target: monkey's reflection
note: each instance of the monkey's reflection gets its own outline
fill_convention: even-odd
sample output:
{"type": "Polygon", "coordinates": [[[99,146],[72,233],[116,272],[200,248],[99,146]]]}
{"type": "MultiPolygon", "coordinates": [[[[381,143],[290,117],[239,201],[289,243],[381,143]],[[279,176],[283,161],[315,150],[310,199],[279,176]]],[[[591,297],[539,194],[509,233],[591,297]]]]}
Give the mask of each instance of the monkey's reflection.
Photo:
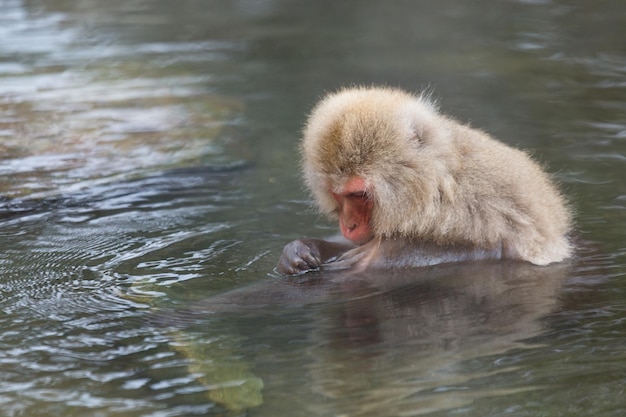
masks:
{"type": "MultiPolygon", "coordinates": [[[[558,289],[569,268],[564,264],[538,268],[525,262],[499,262],[443,265],[427,268],[372,271],[355,274],[343,272],[306,274],[297,281],[285,279],[270,280],[215,296],[176,314],[168,314],[168,321],[192,324],[189,319],[202,321],[201,317],[230,317],[244,325],[238,327],[252,343],[271,345],[271,354],[256,353],[246,360],[254,363],[254,375],[264,380],[263,409],[294,415],[294,402],[303,415],[327,415],[340,412],[352,415],[387,415],[391,408],[400,412],[422,407],[440,408],[443,396],[432,394],[438,387],[468,385],[477,371],[466,372],[463,364],[472,359],[500,353],[512,348],[525,346],[520,342],[539,333],[542,328],[541,319],[556,307],[558,289]],[[275,362],[285,348],[284,340],[307,339],[300,353],[302,371],[279,366],[275,362]],[[272,322],[281,328],[280,335],[272,332],[272,322]],[[288,323],[297,314],[299,325],[288,323]],[[263,369],[271,369],[271,375],[262,375],[263,369]],[[271,385],[279,379],[281,387],[271,385]],[[326,399],[322,404],[319,400],[320,394],[326,399]]],[[[462,393],[445,395],[445,407],[468,400],[462,393]]]]}
{"type": "Polygon", "coordinates": [[[523,340],[538,334],[542,329],[541,319],[556,307],[558,290],[568,270],[566,265],[542,268],[523,263],[499,262],[442,266],[428,269],[398,270],[388,273],[374,272],[338,283],[335,295],[345,301],[319,309],[316,326],[311,335],[312,346],[308,351],[315,361],[311,368],[311,385],[314,391],[336,401],[332,408],[349,415],[382,415],[394,408],[400,414],[413,410],[457,406],[469,401],[470,395],[465,393],[475,377],[488,374],[488,369],[465,369],[467,362],[480,357],[500,354],[512,348],[524,348],[523,340]],[[439,387],[461,387],[459,391],[450,390],[445,396],[432,394],[439,387]]]}

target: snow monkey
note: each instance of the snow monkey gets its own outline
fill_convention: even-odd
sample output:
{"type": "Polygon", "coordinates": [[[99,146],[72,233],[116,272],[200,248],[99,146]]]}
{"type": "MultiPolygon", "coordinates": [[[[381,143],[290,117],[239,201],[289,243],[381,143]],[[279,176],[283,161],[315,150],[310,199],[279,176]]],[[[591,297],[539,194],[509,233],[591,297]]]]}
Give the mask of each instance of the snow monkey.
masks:
{"type": "Polygon", "coordinates": [[[424,95],[416,96],[397,89],[360,87],[341,90],[322,99],[309,116],[300,146],[304,179],[321,212],[338,221],[343,238],[296,240],[286,245],[277,267],[279,273],[294,275],[317,269],[415,267],[451,262],[491,259],[514,259],[544,265],[565,260],[572,251],[567,235],[571,225],[571,214],[564,199],[548,175],[525,152],[509,147],[481,131],[459,123],[439,113],[437,106],[424,95]]]}

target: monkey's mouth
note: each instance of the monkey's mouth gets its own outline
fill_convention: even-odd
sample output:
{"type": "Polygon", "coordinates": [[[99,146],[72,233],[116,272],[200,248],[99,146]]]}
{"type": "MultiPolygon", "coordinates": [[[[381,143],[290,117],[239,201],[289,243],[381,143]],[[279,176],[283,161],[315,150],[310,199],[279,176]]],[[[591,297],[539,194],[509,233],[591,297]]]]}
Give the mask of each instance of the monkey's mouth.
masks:
{"type": "Polygon", "coordinates": [[[343,236],[357,245],[361,245],[371,240],[373,236],[370,226],[368,221],[358,222],[352,221],[346,224],[343,218],[340,218],[340,229],[343,236]]]}

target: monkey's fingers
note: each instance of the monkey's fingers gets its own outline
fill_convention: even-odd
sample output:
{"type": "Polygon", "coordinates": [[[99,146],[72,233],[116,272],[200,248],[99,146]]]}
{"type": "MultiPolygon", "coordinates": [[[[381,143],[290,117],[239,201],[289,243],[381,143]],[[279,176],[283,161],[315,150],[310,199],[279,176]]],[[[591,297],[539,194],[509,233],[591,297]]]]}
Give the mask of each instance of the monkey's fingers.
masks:
{"type": "MultiPolygon", "coordinates": [[[[300,255],[301,256],[301,260],[306,265],[302,265],[308,269],[314,269],[320,266],[321,262],[321,261],[320,257],[315,255],[315,254],[308,251],[300,255]]],[[[299,265],[301,264],[300,262],[299,265]]]]}
{"type": "Polygon", "coordinates": [[[318,267],[321,263],[321,258],[318,248],[310,246],[303,242],[298,240],[295,244],[294,250],[296,257],[298,260],[297,264],[300,269],[314,269],[318,267]]]}
{"type": "Polygon", "coordinates": [[[306,262],[300,258],[296,259],[292,259],[288,261],[281,261],[276,268],[278,272],[285,275],[294,276],[301,275],[314,269],[318,269],[316,267],[312,267],[306,262]]]}
{"type": "Polygon", "coordinates": [[[318,269],[321,263],[321,258],[318,247],[310,246],[300,240],[295,240],[286,245],[277,267],[277,272],[287,275],[298,275],[308,271],[318,269]]]}
{"type": "Polygon", "coordinates": [[[287,275],[298,275],[313,269],[316,269],[319,265],[318,263],[317,265],[311,260],[305,260],[294,254],[290,254],[293,256],[285,256],[285,253],[279,261],[276,269],[280,273],[287,275]]]}

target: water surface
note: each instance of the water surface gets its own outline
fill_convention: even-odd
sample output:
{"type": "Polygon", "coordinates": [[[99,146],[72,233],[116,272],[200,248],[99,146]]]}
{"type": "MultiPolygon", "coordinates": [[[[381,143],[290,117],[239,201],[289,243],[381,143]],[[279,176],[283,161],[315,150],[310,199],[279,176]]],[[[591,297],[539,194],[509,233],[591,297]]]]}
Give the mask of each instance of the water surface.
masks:
{"type": "Polygon", "coordinates": [[[305,1],[59,1],[7,0],[0,4],[0,399],[5,416],[188,416],[192,415],[309,416],[447,416],[622,415],[626,382],[626,294],[625,273],[626,188],[623,178],[626,156],[626,6],[620,1],[454,1],[442,6],[440,2],[305,1]],[[271,272],[285,242],[300,236],[325,236],[335,230],[312,210],[297,173],[297,139],[306,114],[324,91],[357,83],[399,86],[414,91],[429,89],[447,113],[490,132],[511,145],[530,150],[557,177],[576,212],[579,255],[568,264],[544,268],[514,263],[462,265],[360,275],[310,274],[297,281],[286,280],[271,272]]]}

